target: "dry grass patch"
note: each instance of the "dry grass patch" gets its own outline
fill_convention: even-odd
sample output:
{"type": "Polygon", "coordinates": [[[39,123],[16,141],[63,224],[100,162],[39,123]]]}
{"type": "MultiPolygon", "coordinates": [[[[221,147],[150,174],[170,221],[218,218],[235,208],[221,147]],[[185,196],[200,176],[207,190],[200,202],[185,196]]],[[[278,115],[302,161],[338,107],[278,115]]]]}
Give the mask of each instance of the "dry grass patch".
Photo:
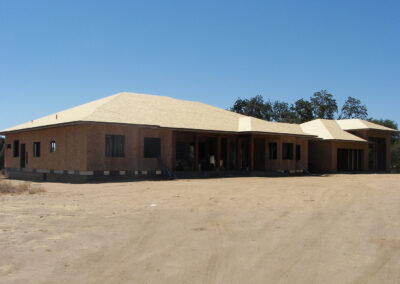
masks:
{"type": "Polygon", "coordinates": [[[0,181],[0,194],[21,194],[26,192],[30,194],[34,194],[38,193],[45,192],[45,189],[40,185],[33,185],[32,183],[28,182],[16,185],[6,181],[0,181]]]}

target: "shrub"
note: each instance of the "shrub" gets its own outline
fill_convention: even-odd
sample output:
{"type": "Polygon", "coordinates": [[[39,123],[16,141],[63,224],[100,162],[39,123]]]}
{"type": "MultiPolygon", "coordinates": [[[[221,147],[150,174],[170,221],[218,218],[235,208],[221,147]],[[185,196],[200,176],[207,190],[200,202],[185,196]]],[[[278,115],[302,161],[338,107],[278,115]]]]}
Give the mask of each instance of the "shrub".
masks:
{"type": "Polygon", "coordinates": [[[45,192],[45,189],[40,185],[33,185],[29,182],[27,182],[20,184],[16,185],[12,184],[9,182],[5,181],[1,181],[0,184],[0,194],[21,194],[27,192],[30,194],[34,194],[42,192],[45,192]]]}

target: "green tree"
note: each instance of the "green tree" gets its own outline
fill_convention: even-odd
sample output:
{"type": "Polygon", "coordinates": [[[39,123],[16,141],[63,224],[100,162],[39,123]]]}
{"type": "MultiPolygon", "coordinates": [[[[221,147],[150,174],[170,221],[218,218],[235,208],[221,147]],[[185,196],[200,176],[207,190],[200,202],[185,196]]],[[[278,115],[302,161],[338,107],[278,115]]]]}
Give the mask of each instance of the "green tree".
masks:
{"type": "Polygon", "coordinates": [[[235,102],[233,107],[230,110],[234,112],[254,117],[265,120],[272,120],[272,105],[270,101],[265,101],[261,95],[256,96],[249,99],[242,99],[238,98],[235,102]]]}
{"type": "Polygon", "coordinates": [[[281,101],[276,100],[273,104],[273,113],[272,117],[274,121],[278,122],[282,122],[293,123],[297,121],[296,116],[296,115],[290,108],[288,103],[281,101]]]}
{"type": "Polygon", "coordinates": [[[248,100],[247,113],[247,115],[266,120],[271,120],[272,112],[272,107],[270,101],[264,102],[262,95],[258,95],[248,100]]]}
{"type": "Polygon", "coordinates": [[[303,99],[298,99],[291,107],[291,111],[295,113],[296,121],[296,123],[301,123],[313,120],[314,119],[313,108],[313,107],[311,102],[303,99]]]}
{"type": "Polygon", "coordinates": [[[242,114],[245,114],[245,111],[247,104],[246,100],[244,100],[240,98],[238,98],[235,102],[233,106],[233,107],[230,108],[231,111],[234,112],[242,114]]]}
{"type": "Polygon", "coordinates": [[[368,116],[368,112],[366,106],[362,104],[360,100],[349,96],[345,102],[341,109],[341,112],[339,116],[339,119],[350,119],[357,118],[366,120],[368,116]]]}
{"type": "Polygon", "coordinates": [[[368,121],[381,125],[387,127],[398,130],[398,125],[395,121],[387,119],[379,119],[369,118],[368,121]]]}
{"type": "Polygon", "coordinates": [[[313,115],[315,118],[328,119],[334,119],[334,118],[336,112],[337,114],[338,108],[336,101],[333,97],[334,96],[326,91],[328,90],[322,90],[314,93],[310,100],[313,110],[313,115]]]}

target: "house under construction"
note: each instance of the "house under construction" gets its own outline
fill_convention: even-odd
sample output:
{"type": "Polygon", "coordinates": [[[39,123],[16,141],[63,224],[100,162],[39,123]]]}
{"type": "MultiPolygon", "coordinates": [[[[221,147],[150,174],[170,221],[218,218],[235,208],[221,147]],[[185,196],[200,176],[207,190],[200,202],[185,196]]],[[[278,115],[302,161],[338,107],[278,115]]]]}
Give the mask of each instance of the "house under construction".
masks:
{"type": "Polygon", "coordinates": [[[316,172],[377,171],[386,171],[390,169],[390,134],[396,130],[358,119],[336,120],[317,119],[303,124],[295,124],[270,122],[246,116],[197,102],[179,100],[168,97],[123,92],[13,127],[0,132],[6,136],[5,167],[7,175],[15,178],[78,181],[95,180],[111,176],[139,178],[153,176],[178,174],[192,176],[199,174],[271,174],[282,173],[295,174],[308,170],[316,172]]]}

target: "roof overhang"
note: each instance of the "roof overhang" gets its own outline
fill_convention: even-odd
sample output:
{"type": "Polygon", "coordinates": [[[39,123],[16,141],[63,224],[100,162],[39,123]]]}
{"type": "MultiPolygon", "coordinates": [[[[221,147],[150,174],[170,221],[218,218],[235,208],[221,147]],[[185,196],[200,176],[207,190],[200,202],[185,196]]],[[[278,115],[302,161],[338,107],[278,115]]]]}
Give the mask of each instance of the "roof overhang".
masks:
{"type": "Polygon", "coordinates": [[[165,127],[157,125],[136,124],[122,123],[109,122],[89,121],[72,121],[63,123],[49,125],[34,127],[21,129],[6,131],[0,131],[0,135],[4,135],[18,133],[47,129],[67,126],[78,125],[94,125],[92,124],[100,125],[119,125],[132,126],[144,128],[163,129],[167,129],[176,131],[195,132],[220,133],[233,134],[256,134],[265,135],[286,136],[290,136],[306,138],[312,139],[318,136],[307,134],[283,133],[271,132],[249,131],[228,131],[213,129],[203,129],[183,128],[165,127]]]}
{"type": "Polygon", "coordinates": [[[344,142],[361,143],[368,143],[368,141],[363,139],[363,141],[357,140],[352,140],[336,139],[329,139],[318,138],[314,139],[311,139],[317,141],[335,142],[344,142]]]}
{"type": "Polygon", "coordinates": [[[241,131],[236,133],[241,134],[253,134],[268,135],[281,136],[279,135],[286,136],[290,136],[306,138],[312,139],[317,137],[316,135],[306,134],[285,133],[269,132],[251,131],[250,131],[241,131]]]}
{"type": "Polygon", "coordinates": [[[75,125],[96,124],[108,124],[127,125],[139,127],[154,128],[160,128],[160,126],[152,125],[129,124],[119,123],[106,122],[86,121],[70,121],[72,122],[68,122],[56,124],[42,126],[19,129],[7,131],[0,131],[0,135],[5,135],[9,134],[25,132],[39,130],[53,128],[68,126],[75,125]]]}
{"type": "Polygon", "coordinates": [[[389,132],[393,133],[400,132],[400,130],[394,130],[396,129],[391,130],[387,129],[383,129],[367,128],[355,128],[353,129],[342,129],[345,131],[376,131],[385,132],[389,132]]]}

